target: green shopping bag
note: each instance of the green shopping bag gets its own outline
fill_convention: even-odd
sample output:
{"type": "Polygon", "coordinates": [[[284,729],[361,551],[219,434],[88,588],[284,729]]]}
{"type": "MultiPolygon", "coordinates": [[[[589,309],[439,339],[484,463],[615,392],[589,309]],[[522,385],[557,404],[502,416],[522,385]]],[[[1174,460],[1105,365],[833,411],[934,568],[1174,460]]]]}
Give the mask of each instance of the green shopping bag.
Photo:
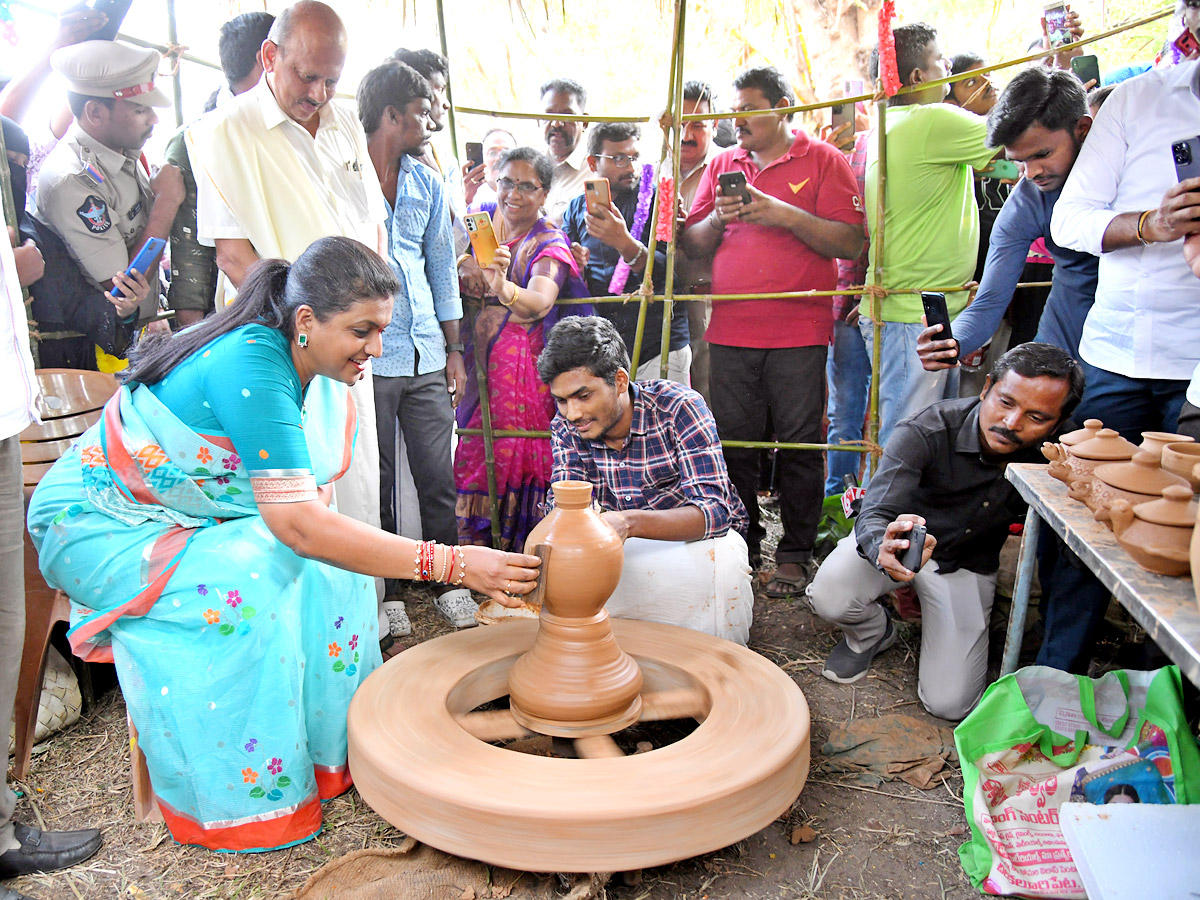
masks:
{"type": "Polygon", "coordinates": [[[960,861],[973,884],[986,894],[1037,897],[1087,898],[1058,823],[1058,808],[1067,800],[1092,800],[1095,785],[1140,785],[1142,802],[1200,803],[1200,751],[1183,714],[1181,677],[1175,665],[1148,672],[1119,670],[1094,679],[1034,665],[1002,678],[988,688],[977,707],[954,731],[964,778],[964,803],[972,837],[959,848],[960,861]]]}

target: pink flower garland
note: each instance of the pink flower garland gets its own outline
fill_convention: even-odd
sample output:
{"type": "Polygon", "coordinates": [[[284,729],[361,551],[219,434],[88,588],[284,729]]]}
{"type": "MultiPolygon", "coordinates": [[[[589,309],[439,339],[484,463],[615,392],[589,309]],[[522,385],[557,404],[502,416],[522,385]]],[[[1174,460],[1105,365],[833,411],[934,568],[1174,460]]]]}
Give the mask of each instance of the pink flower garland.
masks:
{"type": "MultiPolygon", "coordinates": [[[[654,186],[653,165],[643,164],[638,199],[631,233],[638,241],[643,233],[649,218],[654,186]]],[[[616,295],[624,292],[631,268],[623,259],[619,259],[608,287],[610,294],[616,295]]]]}
{"type": "Polygon", "coordinates": [[[896,16],[894,0],[884,0],[878,14],[879,71],[884,93],[889,97],[895,96],[901,86],[898,68],[894,35],[891,22],[896,16]]]}

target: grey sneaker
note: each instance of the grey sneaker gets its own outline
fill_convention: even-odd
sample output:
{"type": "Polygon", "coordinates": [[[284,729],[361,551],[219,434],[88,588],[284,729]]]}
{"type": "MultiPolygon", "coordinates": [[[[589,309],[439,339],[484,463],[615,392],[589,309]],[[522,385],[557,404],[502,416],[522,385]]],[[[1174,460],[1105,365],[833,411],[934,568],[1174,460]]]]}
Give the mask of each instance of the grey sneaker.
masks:
{"type": "Polygon", "coordinates": [[[404,601],[391,601],[385,600],[383,606],[388,622],[388,633],[393,638],[405,637],[410,635],[412,630],[411,623],[407,613],[404,601]]]}
{"type": "Polygon", "coordinates": [[[872,648],[859,652],[851,650],[844,636],[831,652],[826,661],[822,674],[827,679],[838,683],[847,684],[856,682],[866,675],[874,657],[893,646],[897,637],[893,622],[888,618],[885,633],[872,648]]]}
{"type": "Polygon", "coordinates": [[[474,627],[478,624],[475,614],[478,607],[468,589],[460,588],[442,594],[434,598],[434,606],[444,619],[456,628],[474,627]]]}

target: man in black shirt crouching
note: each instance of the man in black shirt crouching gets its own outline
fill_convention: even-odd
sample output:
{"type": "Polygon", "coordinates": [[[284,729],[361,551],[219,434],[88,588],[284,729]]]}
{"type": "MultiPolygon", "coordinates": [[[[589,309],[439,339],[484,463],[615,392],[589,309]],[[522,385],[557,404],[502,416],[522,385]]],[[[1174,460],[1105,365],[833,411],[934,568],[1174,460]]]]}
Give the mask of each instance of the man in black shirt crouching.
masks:
{"type": "Polygon", "coordinates": [[[842,540],[820,568],[807,593],[816,615],[842,628],[843,637],[826,661],[823,676],[839,683],[852,683],[866,675],[873,657],[895,643],[895,630],[878,598],[899,584],[912,582],[921,602],[923,620],[917,695],[930,713],[950,720],[962,719],[979,700],[986,682],[988,620],[992,605],[1000,551],[1011,523],[1024,515],[1024,502],[1003,475],[1008,462],[1042,462],[1039,446],[1062,426],[1082,395],[1085,377],[1079,364],[1064,351],[1049,344],[1027,343],[1009,350],[995,365],[980,397],[937,402],[897,425],[886,446],[878,472],[870,482],[853,534],[842,540]],[[920,567],[916,575],[898,561],[909,544],[906,534],[917,523],[928,528],[920,567]]]}

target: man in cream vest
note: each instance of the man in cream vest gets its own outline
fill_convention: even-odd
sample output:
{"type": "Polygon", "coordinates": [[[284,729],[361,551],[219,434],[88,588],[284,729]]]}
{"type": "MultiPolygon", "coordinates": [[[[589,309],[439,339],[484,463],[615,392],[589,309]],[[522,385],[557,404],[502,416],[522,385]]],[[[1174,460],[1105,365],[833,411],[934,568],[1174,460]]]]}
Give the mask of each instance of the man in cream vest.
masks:
{"type": "MultiPolygon", "coordinates": [[[[193,125],[187,132],[188,149],[195,168],[198,193],[197,229],[200,242],[215,247],[218,265],[232,289],[237,289],[250,265],[260,258],[296,259],[314,240],[331,235],[351,236],[384,255],[386,248],[384,226],[386,210],[367,148],[365,136],[354,110],[332,102],[347,52],[347,35],[339,16],[325,3],[303,0],[286,9],[275,21],[261,50],[265,75],[258,85],[193,125]]],[[[358,411],[358,429],[351,469],[337,483],[337,503],[341,512],[379,528],[379,461],[370,366],[351,391],[358,411]]]]}

